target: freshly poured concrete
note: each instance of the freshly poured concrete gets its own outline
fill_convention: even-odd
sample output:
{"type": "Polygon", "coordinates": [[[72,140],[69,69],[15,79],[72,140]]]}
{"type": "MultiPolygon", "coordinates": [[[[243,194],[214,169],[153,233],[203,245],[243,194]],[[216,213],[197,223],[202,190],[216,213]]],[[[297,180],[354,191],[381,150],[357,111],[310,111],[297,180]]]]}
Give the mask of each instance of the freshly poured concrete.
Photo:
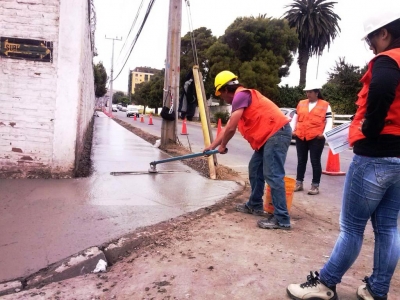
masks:
{"type": "Polygon", "coordinates": [[[151,161],[170,157],[100,113],[100,117],[95,119],[92,155],[94,174],[89,178],[54,180],[0,180],[0,282],[27,276],[51,264],[92,246],[100,245],[129,233],[137,228],[154,224],[215,203],[241,187],[234,182],[208,180],[180,162],[173,162],[157,165],[158,171],[169,170],[178,172],[170,174],[151,174],[147,172],[151,161]],[[144,175],[134,175],[114,176],[109,173],[125,171],[143,171],[144,175]]]}

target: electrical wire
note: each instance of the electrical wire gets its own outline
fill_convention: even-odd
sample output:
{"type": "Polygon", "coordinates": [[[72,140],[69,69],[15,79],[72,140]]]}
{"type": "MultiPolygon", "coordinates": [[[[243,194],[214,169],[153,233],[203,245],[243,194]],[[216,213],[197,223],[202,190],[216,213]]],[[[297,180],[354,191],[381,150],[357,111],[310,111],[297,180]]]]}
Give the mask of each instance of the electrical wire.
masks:
{"type": "Polygon", "coordinates": [[[137,20],[143,5],[144,0],[142,0],[139,7],[136,15],[134,21],[133,21],[130,29],[128,34],[122,47],[120,51],[117,59],[118,59],[122,52],[126,44],[127,40],[128,40],[132,30],[136,24],[136,22],[137,20]]]}
{"type": "Polygon", "coordinates": [[[121,69],[115,78],[113,78],[113,81],[115,81],[121,73],[125,66],[130,56],[137,41],[146,22],[155,0],[151,0],[149,4],[145,15],[141,25],[134,39],[131,44],[130,50],[121,69]]]}
{"type": "Polygon", "coordinates": [[[189,0],[185,0],[186,8],[188,14],[189,32],[190,30],[191,41],[193,56],[193,61],[195,65],[198,65],[198,58],[196,44],[194,35],[193,30],[193,26],[192,19],[191,15],[190,4],[189,0]]]}

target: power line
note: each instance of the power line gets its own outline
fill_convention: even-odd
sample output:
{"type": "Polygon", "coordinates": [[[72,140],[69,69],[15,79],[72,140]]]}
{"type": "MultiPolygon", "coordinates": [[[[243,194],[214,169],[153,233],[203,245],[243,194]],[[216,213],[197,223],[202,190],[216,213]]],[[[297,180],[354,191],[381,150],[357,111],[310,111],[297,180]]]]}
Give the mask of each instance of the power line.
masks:
{"type": "Polygon", "coordinates": [[[155,0],[151,0],[149,4],[144,18],[141,25],[135,38],[131,44],[130,50],[128,55],[121,69],[118,74],[113,80],[113,81],[116,80],[121,73],[127,62],[130,56],[137,41],[144,26],[146,22],[155,0]]]}
{"type": "Polygon", "coordinates": [[[193,29],[192,17],[191,15],[190,4],[189,0],[185,0],[187,13],[188,13],[188,20],[190,33],[191,39],[191,43],[193,55],[194,64],[197,65],[198,65],[198,58],[197,51],[194,34],[193,29]]]}
{"type": "Polygon", "coordinates": [[[132,23],[131,27],[124,43],[120,51],[117,59],[118,59],[124,48],[126,44],[126,42],[127,42],[131,32],[135,25],[141,10],[143,5],[144,0],[142,0],[138,9],[137,13],[133,22],[132,23]]]}

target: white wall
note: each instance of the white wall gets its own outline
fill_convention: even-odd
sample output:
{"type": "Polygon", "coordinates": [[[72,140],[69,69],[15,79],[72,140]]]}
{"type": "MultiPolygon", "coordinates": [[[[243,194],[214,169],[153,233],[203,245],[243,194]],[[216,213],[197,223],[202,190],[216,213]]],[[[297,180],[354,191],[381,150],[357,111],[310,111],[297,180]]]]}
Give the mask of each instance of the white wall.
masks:
{"type": "Polygon", "coordinates": [[[0,0],[0,36],[53,41],[53,62],[41,62],[0,57],[0,177],[37,177],[44,173],[54,175],[71,175],[74,167],[76,154],[82,147],[82,138],[93,113],[94,99],[92,66],[91,62],[92,56],[90,45],[87,0],[0,0]]]}
{"type": "Polygon", "coordinates": [[[57,75],[59,16],[59,0],[46,0],[15,1],[4,0],[0,1],[0,36],[21,38],[40,39],[54,42],[53,63],[28,61],[0,57],[0,172],[15,173],[17,177],[26,171],[38,169],[48,169],[52,163],[55,109],[55,103],[54,99],[57,83],[57,75]]]}

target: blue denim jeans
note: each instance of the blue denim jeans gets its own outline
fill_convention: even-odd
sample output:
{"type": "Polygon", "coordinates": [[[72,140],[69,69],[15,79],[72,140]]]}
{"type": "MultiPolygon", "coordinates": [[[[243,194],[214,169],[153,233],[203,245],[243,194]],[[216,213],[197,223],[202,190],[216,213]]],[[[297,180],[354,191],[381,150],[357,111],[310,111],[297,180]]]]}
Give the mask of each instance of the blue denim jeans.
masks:
{"type": "Polygon", "coordinates": [[[400,209],[400,158],[382,158],[366,157],[355,155],[349,169],[345,182],[340,220],[340,234],[330,257],[320,273],[321,280],[329,286],[338,284],[345,273],[353,264],[360,252],[363,241],[363,235],[367,221],[371,219],[375,237],[373,272],[369,278],[369,282],[372,292],[378,296],[383,296],[388,293],[391,280],[400,256],[400,241],[397,226],[397,220],[400,209]]]}
{"type": "Polygon", "coordinates": [[[257,151],[254,152],[249,163],[249,176],[251,188],[251,193],[249,201],[246,204],[251,208],[257,210],[263,210],[263,196],[265,192],[265,181],[270,186],[272,202],[274,207],[274,214],[280,225],[290,225],[290,219],[286,203],[286,195],[284,181],[285,171],[284,166],[289,146],[291,141],[292,131],[290,125],[288,124],[281,129],[269,138],[265,144],[257,151]]]}

